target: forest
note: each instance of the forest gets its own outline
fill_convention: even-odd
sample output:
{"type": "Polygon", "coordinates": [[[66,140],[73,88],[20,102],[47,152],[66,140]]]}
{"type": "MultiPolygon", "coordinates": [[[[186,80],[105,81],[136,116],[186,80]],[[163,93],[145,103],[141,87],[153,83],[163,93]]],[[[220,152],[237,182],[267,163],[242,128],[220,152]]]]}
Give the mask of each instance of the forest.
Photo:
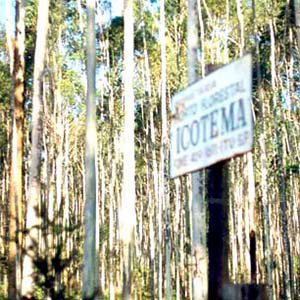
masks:
{"type": "Polygon", "coordinates": [[[111,299],[170,299],[233,300],[237,299],[298,300],[300,296],[300,0],[128,0],[120,1],[98,0],[5,0],[5,20],[0,20],[0,175],[0,299],[111,299]],[[198,80],[249,53],[252,57],[252,89],[253,149],[203,169],[174,177],[170,176],[170,134],[173,117],[171,107],[174,96],[198,80]],[[260,294],[244,298],[243,291],[251,287],[260,294]],[[121,5],[119,14],[114,8],[121,5]]]}

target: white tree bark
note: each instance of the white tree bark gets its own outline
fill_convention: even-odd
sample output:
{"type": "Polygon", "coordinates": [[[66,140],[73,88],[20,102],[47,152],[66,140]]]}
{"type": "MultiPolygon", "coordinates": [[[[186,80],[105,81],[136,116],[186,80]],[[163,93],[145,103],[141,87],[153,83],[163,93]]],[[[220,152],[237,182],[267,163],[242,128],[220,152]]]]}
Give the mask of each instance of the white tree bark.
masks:
{"type": "MultiPolygon", "coordinates": [[[[160,30],[159,28],[160,36],[161,62],[161,118],[162,122],[161,127],[161,134],[160,157],[160,169],[159,192],[159,205],[165,208],[165,213],[164,215],[165,237],[165,299],[171,299],[172,292],[171,287],[171,248],[170,215],[170,209],[168,187],[168,182],[165,177],[168,169],[166,159],[168,156],[168,144],[167,121],[167,101],[166,97],[167,79],[166,50],[166,38],[165,9],[165,0],[160,0],[160,30]]],[[[160,228],[160,234],[162,234],[162,228],[160,228]]],[[[160,261],[159,265],[162,266],[162,261],[160,261]]],[[[160,259],[162,259],[162,255],[159,255],[160,259]]],[[[159,251],[162,251],[161,246],[159,251]]]]}
{"type": "MultiPolygon", "coordinates": [[[[193,262],[194,266],[193,271],[193,299],[198,300],[208,299],[208,259],[206,243],[206,206],[204,200],[204,174],[202,171],[192,173],[192,246],[193,262]]],[[[189,83],[191,84],[196,81],[198,76],[197,73],[197,52],[199,47],[198,26],[198,18],[196,13],[198,8],[196,0],[188,0],[188,22],[187,26],[188,32],[188,71],[189,83]]]]}
{"type": "Polygon", "coordinates": [[[124,71],[123,76],[124,90],[125,110],[123,140],[123,178],[122,195],[120,217],[120,236],[124,246],[123,265],[123,299],[131,299],[132,262],[133,260],[134,235],[136,219],[135,214],[135,171],[134,138],[134,128],[135,124],[134,119],[134,95],[133,86],[134,64],[134,25],[133,4],[133,0],[124,0],[124,71]]]}
{"type": "Polygon", "coordinates": [[[27,202],[26,222],[27,230],[27,234],[25,240],[25,247],[23,265],[22,296],[30,298],[33,294],[34,284],[33,278],[34,272],[34,263],[33,261],[37,254],[38,248],[38,243],[40,220],[38,209],[40,201],[40,197],[41,185],[40,180],[42,145],[42,134],[43,104],[43,95],[42,91],[43,87],[43,77],[47,44],[48,24],[49,4],[49,0],[39,0],[38,5],[37,36],[35,49],[33,82],[32,135],[32,143],[29,182],[29,196],[27,202]]]}
{"type": "Polygon", "coordinates": [[[84,220],[85,229],[84,244],[83,280],[83,289],[82,291],[83,299],[98,299],[99,294],[98,287],[98,242],[96,226],[97,227],[97,171],[96,165],[97,145],[96,120],[96,101],[95,103],[96,89],[95,81],[96,71],[95,28],[95,0],[87,0],[87,42],[86,46],[87,54],[87,87],[86,110],[86,130],[85,153],[85,197],[84,220]]]}
{"type": "Polygon", "coordinates": [[[244,39],[244,19],[242,11],[242,4],[241,0],[236,0],[237,9],[237,13],[239,24],[240,45],[240,56],[242,56],[244,51],[245,44],[244,39]]]}

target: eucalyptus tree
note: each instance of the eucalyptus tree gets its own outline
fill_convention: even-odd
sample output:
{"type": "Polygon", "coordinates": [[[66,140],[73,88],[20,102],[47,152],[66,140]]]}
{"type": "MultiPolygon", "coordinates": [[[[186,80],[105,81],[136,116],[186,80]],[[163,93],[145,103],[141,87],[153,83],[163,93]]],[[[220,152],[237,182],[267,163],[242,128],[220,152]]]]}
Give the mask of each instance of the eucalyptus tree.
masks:
{"type": "Polygon", "coordinates": [[[24,99],[24,84],[25,62],[24,56],[25,48],[25,24],[24,20],[25,14],[24,0],[17,0],[15,12],[16,16],[16,24],[15,37],[12,50],[13,56],[11,60],[13,65],[12,82],[13,89],[12,98],[12,110],[13,114],[12,118],[11,155],[10,178],[10,186],[9,199],[10,215],[9,220],[10,224],[9,229],[10,233],[9,256],[9,288],[8,295],[9,299],[18,299],[20,295],[21,273],[21,257],[22,237],[20,233],[22,232],[23,182],[23,135],[24,113],[23,107],[24,99]]]}
{"type": "MultiPolygon", "coordinates": [[[[169,187],[166,175],[168,172],[167,156],[168,157],[168,134],[167,103],[167,79],[166,34],[165,5],[165,0],[160,0],[160,25],[159,29],[161,60],[161,81],[160,85],[161,107],[161,131],[160,154],[160,170],[158,208],[159,206],[159,213],[158,217],[162,219],[162,207],[166,208],[165,209],[164,225],[165,229],[165,263],[166,299],[171,299],[172,290],[171,285],[171,245],[170,202],[169,187]]],[[[162,232],[163,226],[161,225],[159,229],[159,244],[162,244],[162,232]]],[[[162,260],[161,251],[159,251],[160,258],[159,265],[160,267],[159,274],[162,274],[162,260]]],[[[161,286],[159,286],[159,299],[161,299],[161,286]]],[[[161,278],[158,284],[161,284],[161,278]]]]}
{"type": "Polygon", "coordinates": [[[124,68],[123,72],[124,94],[124,107],[123,156],[123,178],[122,195],[120,217],[120,237],[123,244],[123,299],[132,299],[132,287],[134,255],[134,244],[135,224],[136,220],[135,213],[135,202],[136,198],[135,183],[135,152],[134,129],[135,125],[133,80],[134,72],[134,29],[133,0],[124,0],[124,68]]]}
{"type": "Polygon", "coordinates": [[[98,287],[98,251],[97,224],[97,176],[96,165],[97,143],[96,120],[96,104],[95,100],[96,92],[95,78],[96,72],[96,61],[95,38],[95,0],[89,0],[87,3],[87,42],[86,46],[87,54],[87,87],[86,110],[86,130],[85,153],[85,205],[84,214],[85,232],[83,271],[83,287],[82,294],[83,299],[98,299],[99,294],[98,287]]]}
{"type": "Polygon", "coordinates": [[[34,265],[34,259],[38,253],[39,229],[40,223],[39,208],[41,193],[41,180],[42,143],[42,135],[43,129],[42,125],[43,115],[43,83],[47,43],[49,8],[49,0],[39,0],[38,5],[37,36],[36,40],[34,60],[33,88],[32,111],[32,137],[31,158],[29,176],[29,193],[27,201],[26,222],[26,227],[27,233],[25,237],[25,242],[23,264],[22,289],[22,297],[33,297],[34,289],[34,278],[35,274],[34,265]]]}
{"type": "MultiPolygon", "coordinates": [[[[43,126],[43,148],[40,142],[38,150],[42,150],[42,175],[34,180],[30,170],[30,195],[27,190],[29,163],[27,159],[32,137],[33,145],[37,149],[36,129],[31,132],[31,124],[36,124],[36,80],[34,86],[33,118],[31,114],[32,81],[26,80],[25,129],[23,185],[29,211],[33,212],[26,237],[33,237],[30,249],[26,240],[25,263],[30,253],[32,269],[41,257],[48,268],[46,279],[40,268],[30,273],[39,277],[36,288],[43,286],[44,298],[51,295],[50,288],[73,299],[77,293],[85,294],[91,282],[90,296],[97,297],[97,244],[101,247],[99,257],[101,261],[101,292],[112,299],[122,290],[122,272],[124,271],[123,298],[173,298],[205,298],[207,287],[206,221],[204,195],[204,182],[197,173],[192,183],[187,175],[173,180],[168,180],[168,133],[169,119],[168,100],[178,91],[188,85],[187,69],[190,69],[189,83],[196,79],[198,68],[205,76],[205,65],[212,63],[225,63],[240,56],[246,51],[254,50],[253,116],[256,120],[253,167],[250,156],[232,159],[229,169],[230,195],[228,217],[230,221],[229,243],[230,253],[228,264],[230,281],[238,283],[252,282],[265,283],[273,287],[269,298],[299,294],[298,280],[299,234],[299,125],[298,102],[299,52],[295,50],[297,33],[297,1],[278,0],[271,2],[261,1],[222,0],[176,1],[125,1],[125,17],[116,17],[106,23],[99,11],[100,5],[105,12],[110,1],[102,1],[89,16],[94,18],[101,31],[85,36],[86,13],[91,1],[51,1],[50,30],[48,36],[47,66],[40,75],[43,88],[43,104],[44,116],[39,129],[43,126]],[[86,38],[92,43],[97,42],[96,58],[100,72],[99,105],[95,106],[95,94],[94,79],[90,80],[87,118],[85,123],[84,104],[86,85],[82,83],[84,62],[95,44],[82,49],[86,38]],[[249,232],[256,244],[255,260],[249,265],[249,232]],[[98,222],[94,217],[100,212],[101,241],[97,243],[96,227],[98,222]],[[90,126],[88,121],[94,118],[98,115],[97,126],[102,131],[96,136],[95,125],[90,126]],[[83,220],[93,233],[83,236],[83,220]],[[42,182],[39,193],[32,184],[42,182]],[[99,188],[97,184],[97,171],[101,174],[99,188]],[[190,202],[192,192],[199,201],[190,202]],[[89,146],[93,147],[91,156],[86,155],[89,146]],[[42,220],[37,220],[42,212],[47,217],[42,220]],[[77,289],[83,277],[83,290],[77,289]],[[133,22],[132,6],[137,17],[133,22]],[[191,55],[185,55],[188,45],[191,55]],[[35,230],[41,228],[38,239],[35,230]],[[84,256],[82,252],[83,239],[85,243],[84,256]],[[197,40],[199,27],[201,43],[197,40]],[[92,211],[90,219],[87,213],[88,209],[92,211]],[[187,3],[190,10],[187,19],[187,3]],[[96,193],[100,199],[98,208],[96,193]]],[[[0,281],[6,294],[8,278],[6,266],[8,240],[6,236],[8,210],[7,205],[9,173],[13,173],[10,163],[9,153],[15,151],[9,131],[13,129],[9,117],[9,75],[5,61],[0,61],[1,90],[0,117],[0,281]]],[[[33,61],[33,44],[36,34],[36,1],[29,0],[26,6],[26,74],[29,79],[33,61]]],[[[1,58],[5,58],[3,42],[0,38],[1,58]]],[[[92,78],[94,62],[88,58],[92,78]]],[[[43,44],[38,44],[38,52],[43,51],[43,44]]],[[[40,64],[36,57],[35,68],[40,64]]]]}
{"type": "MultiPolygon", "coordinates": [[[[264,226],[264,242],[267,256],[270,258],[266,265],[267,275],[267,281],[269,286],[272,286],[272,275],[271,271],[272,263],[271,244],[270,233],[270,224],[269,213],[268,198],[267,169],[266,144],[265,119],[265,106],[263,102],[264,96],[261,78],[261,63],[259,42],[257,39],[255,42],[255,47],[256,63],[255,68],[257,76],[258,96],[261,101],[257,102],[259,106],[258,116],[260,119],[259,130],[259,137],[258,141],[260,149],[260,170],[261,192],[261,196],[264,216],[263,220],[264,226]]],[[[256,37],[258,35],[258,31],[256,11],[256,3],[254,0],[252,4],[253,32],[256,37]]],[[[269,294],[269,299],[273,298],[272,297],[271,288],[269,294]]],[[[256,281],[256,278],[253,279],[256,281]]]]}
{"type": "Polygon", "coordinates": [[[1,256],[0,265],[0,285],[4,288],[0,293],[0,297],[5,295],[7,284],[5,284],[5,278],[7,278],[8,272],[7,268],[8,258],[8,247],[9,243],[7,233],[9,221],[8,200],[7,196],[9,193],[9,170],[10,134],[11,123],[10,121],[11,87],[11,77],[9,65],[9,59],[7,53],[5,33],[2,26],[0,29],[0,54],[1,58],[0,63],[0,78],[1,82],[0,97],[1,101],[0,102],[0,258],[1,256]]]}
{"type": "MultiPolygon", "coordinates": [[[[193,299],[207,299],[208,295],[208,272],[207,268],[208,262],[207,258],[206,237],[206,212],[205,199],[204,172],[202,171],[192,172],[192,243],[194,263],[193,270],[193,299]]],[[[198,10],[197,1],[191,0],[188,3],[188,22],[187,26],[188,34],[187,38],[188,44],[188,76],[190,85],[198,79],[198,64],[197,53],[199,46],[199,23],[197,13],[198,10]]]]}

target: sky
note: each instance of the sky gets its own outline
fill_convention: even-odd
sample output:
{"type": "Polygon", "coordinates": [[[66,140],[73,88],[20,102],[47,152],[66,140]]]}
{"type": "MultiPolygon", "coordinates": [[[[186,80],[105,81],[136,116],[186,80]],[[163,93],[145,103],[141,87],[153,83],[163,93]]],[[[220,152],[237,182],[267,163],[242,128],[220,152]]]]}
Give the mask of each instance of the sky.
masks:
{"type": "Polygon", "coordinates": [[[5,24],[5,4],[6,0],[0,0],[0,22],[1,24],[5,24]]]}
{"type": "MultiPolygon", "coordinates": [[[[123,5],[123,0],[114,0],[116,1],[112,1],[112,15],[114,16],[118,16],[122,15],[123,5]]],[[[0,1],[4,1],[5,0],[0,0],[0,1]]]]}
{"type": "MultiPolygon", "coordinates": [[[[115,16],[119,16],[122,14],[123,4],[123,0],[116,0],[112,1],[112,15],[115,16]]],[[[6,0],[0,0],[0,23],[4,25],[5,23],[5,3],[8,1],[6,0]]]]}

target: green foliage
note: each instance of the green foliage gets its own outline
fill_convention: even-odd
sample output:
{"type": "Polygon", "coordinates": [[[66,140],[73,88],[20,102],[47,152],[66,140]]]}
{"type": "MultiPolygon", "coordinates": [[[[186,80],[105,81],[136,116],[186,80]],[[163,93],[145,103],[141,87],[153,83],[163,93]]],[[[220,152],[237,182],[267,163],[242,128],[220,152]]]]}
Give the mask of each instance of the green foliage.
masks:
{"type": "MultiPolygon", "coordinates": [[[[85,62],[85,38],[86,40],[85,32],[81,32],[80,23],[79,12],[77,8],[77,5],[75,1],[63,1],[64,5],[61,12],[62,19],[64,23],[62,35],[62,39],[64,47],[65,54],[68,58],[68,60],[73,61],[78,61],[85,62]]],[[[82,21],[85,25],[86,14],[84,9],[82,12],[82,21]]]]}
{"type": "Polygon", "coordinates": [[[6,109],[8,108],[10,103],[9,98],[10,100],[11,83],[9,67],[9,60],[8,55],[6,51],[6,41],[5,32],[4,28],[0,27],[0,80],[1,84],[0,95],[0,109],[6,109]]]}
{"type": "Polygon", "coordinates": [[[133,271],[134,276],[133,280],[135,289],[139,299],[151,299],[151,298],[153,291],[150,290],[144,286],[143,285],[146,281],[150,286],[150,282],[149,282],[152,275],[150,269],[145,267],[142,267],[141,264],[137,265],[136,263],[134,273],[133,271]]]}
{"type": "Polygon", "coordinates": [[[0,58],[3,57],[0,61],[0,80],[1,84],[0,93],[0,170],[2,169],[4,160],[5,160],[7,154],[8,144],[8,134],[7,130],[8,130],[7,124],[8,124],[7,120],[9,119],[10,115],[10,104],[11,86],[11,82],[7,55],[5,49],[5,33],[3,29],[0,32],[0,58]]]}
{"type": "Polygon", "coordinates": [[[7,298],[6,292],[5,291],[6,289],[2,283],[0,283],[0,300],[6,300],[7,298]]]}
{"type": "Polygon", "coordinates": [[[62,76],[62,79],[60,83],[61,92],[64,99],[67,107],[69,108],[71,113],[79,114],[82,110],[83,109],[82,104],[84,102],[85,96],[84,87],[79,73],[73,69],[68,68],[67,65],[64,65],[62,76]]]}
{"type": "Polygon", "coordinates": [[[118,63],[122,62],[123,52],[124,31],[124,26],[123,17],[114,17],[116,18],[112,19],[111,23],[108,29],[109,49],[110,59],[112,67],[116,67],[118,63]]]}
{"type": "Polygon", "coordinates": [[[296,175],[300,175],[300,163],[293,163],[295,164],[290,164],[285,167],[286,173],[286,174],[291,175],[295,174],[296,175]]]}
{"type": "Polygon", "coordinates": [[[187,61],[187,44],[186,40],[187,38],[187,9],[186,4],[179,1],[175,3],[169,0],[166,3],[166,18],[167,32],[166,36],[167,66],[168,81],[167,82],[170,93],[172,95],[181,90],[187,86],[187,67],[186,69],[187,61]]]}
{"type": "Polygon", "coordinates": [[[34,57],[35,47],[36,35],[37,13],[37,0],[26,0],[25,13],[25,68],[25,84],[28,95],[32,89],[32,80],[31,80],[33,72],[34,57]]]}
{"type": "MultiPolygon", "coordinates": [[[[82,260],[82,253],[80,244],[75,248],[68,259],[66,256],[66,250],[64,245],[60,244],[56,245],[53,249],[49,248],[46,254],[37,256],[34,260],[34,264],[36,269],[36,273],[34,275],[34,279],[36,284],[34,293],[37,300],[41,300],[45,299],[49,297],[54,300],[58,300],[77,299],[79,296],[79,290],[72,291],[69,295],[69,290],[65,284],[61,280],[57,282],[58,278],[63,278],[66,273],[68,277],[69,270],[72,264],[72,269],[78,268],[78,266],[75,266],[74,262],[82,260]]],[[[74,229],[69,229],[70,234],[75,233],[74,229]]],[[[59,236],[58,231],[55,236],[59,236]]],[[[75,230],[79,230],[76,227],[75,230]]]]}

